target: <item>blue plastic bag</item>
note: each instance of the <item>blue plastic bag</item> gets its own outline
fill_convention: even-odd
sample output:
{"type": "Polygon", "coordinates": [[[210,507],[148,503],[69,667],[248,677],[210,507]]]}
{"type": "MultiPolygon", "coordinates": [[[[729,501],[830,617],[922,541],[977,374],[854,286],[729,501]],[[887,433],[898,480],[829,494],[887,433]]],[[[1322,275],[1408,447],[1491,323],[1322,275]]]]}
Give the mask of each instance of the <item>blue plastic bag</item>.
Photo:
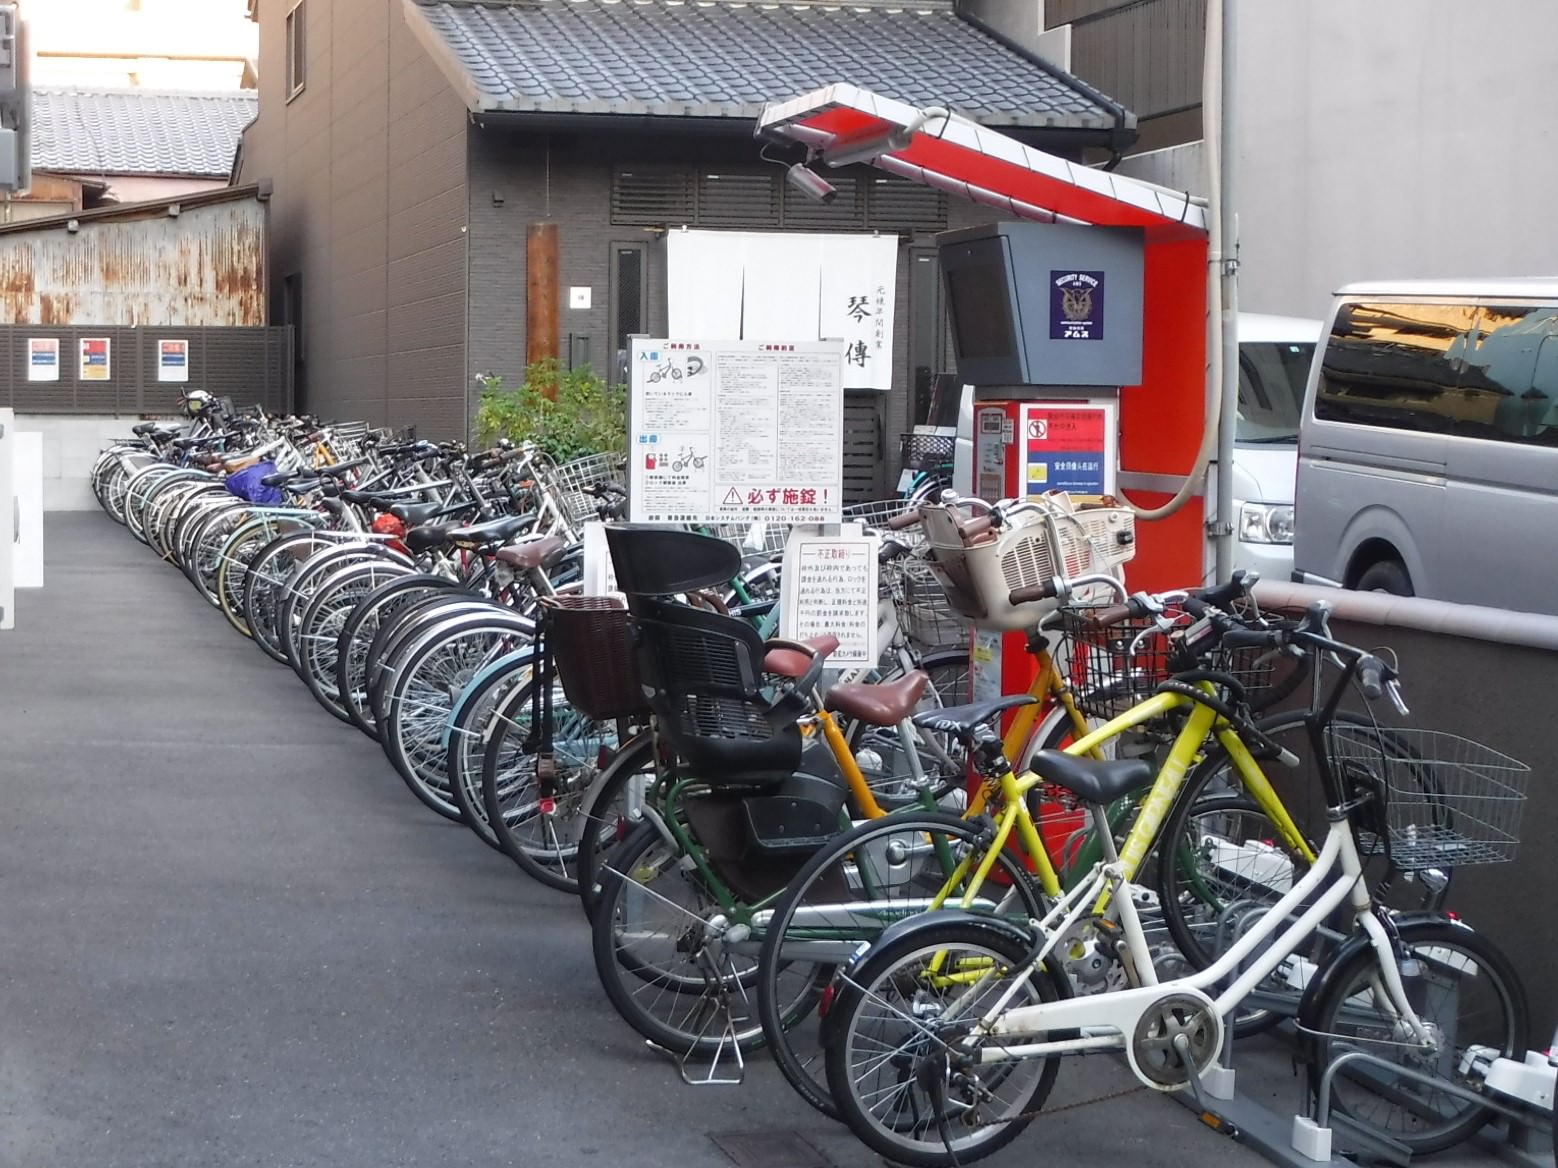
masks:
{"type": "Polygon", "coordinates": [[[278,504],[284,501],[283,493],[278,487],[264,485],[262,479],[276,472],[277,468],[273,462],[263,461],[252,466],[228,475],[225,481],[226,490],[238,497],[258,504],[278,504]]]}

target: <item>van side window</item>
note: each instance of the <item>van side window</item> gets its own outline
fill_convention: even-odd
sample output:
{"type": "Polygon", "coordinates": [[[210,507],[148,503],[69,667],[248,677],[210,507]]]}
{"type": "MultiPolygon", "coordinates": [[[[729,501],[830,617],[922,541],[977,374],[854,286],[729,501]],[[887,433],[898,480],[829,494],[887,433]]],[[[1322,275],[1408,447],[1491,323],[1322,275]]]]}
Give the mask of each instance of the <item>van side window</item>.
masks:
{"type": "Polygon", "coordinates": [[[1317,386],[1314,415],[1321,420],[1530,445],[1558,446],[1558,308],[1459,304],[1352,303],[1338,313],[1317,386]]]}

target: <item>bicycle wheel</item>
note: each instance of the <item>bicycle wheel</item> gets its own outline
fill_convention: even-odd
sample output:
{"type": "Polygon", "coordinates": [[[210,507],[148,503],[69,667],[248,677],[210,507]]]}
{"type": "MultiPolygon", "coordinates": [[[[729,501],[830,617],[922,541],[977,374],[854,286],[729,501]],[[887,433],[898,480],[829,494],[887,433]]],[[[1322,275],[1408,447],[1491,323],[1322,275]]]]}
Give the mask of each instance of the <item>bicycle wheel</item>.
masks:
{"type": "Polygon", "coordinates": [[[378,741],[378,732],[371,709],[367,674],[368,652],[382,624],[393,619],[408,606],[427,595],[448,593],[458,587],[455,582],[443,577],[427,573],[417,573],[388,582],[375,589],[358,604],[343,626],[337,646],[337,689],[350,722],[371,738],[378,741]]]}
{"type": "Polygon", "coordinates": [[[452,798],[460,811],[462,819],[483,843],[499,851],[504,850],[488,819],[482,791],[484,755],[492,737],[496,732],[496,715],[510,692],[529,680],[531,655],[528,647],[500,659],[482,671],[461,694],[450,716],[446,764],[452,798]]]}
{"type": "MultiPolygon", "coordinates": [[[[644,823],[626,840],[605,869],[592,928],[592,947],[597,972],[615,1009],[641,1036],[678,1055],[713,1054],[731,1034],[742,1049],[750,1048],[763,1036],[752,997],[756,973],[756,943],[737,930],[710,929],[710,919],[721,912],[721,905],[695,869],[684,868],[682,853],[651,823],[644,823]]],[[[810,997],[821,991],[815,978],[802,975],[795,989],[796,997],[810,997]]]]}
{"type": "Polygon", "coordinates": [[[637,735],[621,747],[592,785],[583,802],[584,825],[581,829],[575,876],[581,901],[587,916],[592,916],[598,899],[600,876],[604,865],[611,863],[614,852],[643,820],[643,801],[656,777],[656,757],[652,735],[646,732],[637,735]]]}
{"type": "Polygon", "coordinates": [[[287,660],[281,644],[281,630],[278,623],[280,594],[287,581],[310,556],[335,545],[338,539],[323,531],[301,531],[281,535],[261,549],[250,563],[244,577],[244,618],[256,645],[273,660],[285,664],[287,660]]]}
{"type": "Polygon", "coordinates": [[[449,623],[438,623],[421,636],[410,640],[385,666],[391,680],[378,724],[381,743],[393,766],[419,800],[442,816],[460,821],[462,817],[448,785],[446,728],[456,699],[473,677],[489,664],[528,641],[533,630],[529,621],[491,605],[488,611],[449,623]]]}
{"type": "Polygon", "coordinates": [[[536,756],[531,744],[535,688],[527,676],[493,712],[482,762],[481,806],[502,850],[529,875],[552,888],[574,893],[578,889],[577,866],[581,841],[586,831],[585,802],[606,759],[610,759],[618,746],[616,722],[599,722],[572,708],[559,683],[554,683],[551,734],[554,772],[550,783],[552,806],[544,810],[536,756]]]}
{"type": "MultiPolygon", "coordinates": [[[[780,982],[786,965],[801,960],[832,968],[842,964],[890,924],[931,907],[933,899],[945,891],[949,907],[957,907],[968,884],[950,882],[959,861],[982,850],[983,827],[948,813],[907,810],[856,826],[823,847],[797,874],[763,926],[757,998],[765,1039],[781,1072],[805,1101],[834,1119],[841,1116],[826,1083],[820,1029],[815,1016],[798,1017],[780,982]]],[[[1002,852],[977,906],[1024,922],[1043,915],[1041,894],[1016,856],[1002,852]]]]}
{"type": "Polygon", "coordinates": [[[308,689],[327,710],[344,721],[349,720],[337,683],[337,662],[341,630],[359,603],[380,584],[412,573],[413,569],[396,560],[371,559],[366,562],[341,568],[320,586],[302,616],[299,626],[299,671],[308,689]]]}
{"type": "Polygon", "coordinates": [[[1338,956],[1341,965],[1320,971],[1321,987],[1298,1021],[1309,1045],[1310,1090],[1317,1092],[1321,1075],[1333,1061],[1349,1051],[1362,1051],[1388,1064],[1354,1062],[1339,1069],[1333,1079],[1333,1108],[1361,1126],[1406,1145],[1415,1155],[1441,1151],[1467,1139],[1493,1115],[1479,1103],[1449,1093],[1433,1081],[1476,1086],[1463,1067],[1463,1057],[1472,1045],[1487,1047],[1505,1057],[1519,1058],[1526,1048],[1529,1017],[1524,990],[1509,960],[1486,938],[1451,920],[1421,918],[1399,924],[1404,983],[1412,1010],[1428,1025],[1435,1041],[1427,1050],[1417,1044],[1384,989],[1378,956],[1371,946],[1352,947],[1338,956]],[[1392,1073],[1392,1065],[1432,1077],[1428,1084],[1392,1073]]]}
{"type": "Polygon", "coordinates": [[[864,1143],[891,1162],[921,1168],[948,1168],[990,1155],[1019,1136],[1045,1102],[1057,1076],[1059,1058],[991,1057],[1000,1045],[991,1039],[977,1064],[954,1045],[981,1013],[1010,992],[1009,1009],[1070,997],[1063,977],[1026,971],[1027,944],[999,930],[966,920],[910,932],[874,949],[837,986],[827,1017],[826,1063],[828,1083],[843,1120],[864,1143]]]}

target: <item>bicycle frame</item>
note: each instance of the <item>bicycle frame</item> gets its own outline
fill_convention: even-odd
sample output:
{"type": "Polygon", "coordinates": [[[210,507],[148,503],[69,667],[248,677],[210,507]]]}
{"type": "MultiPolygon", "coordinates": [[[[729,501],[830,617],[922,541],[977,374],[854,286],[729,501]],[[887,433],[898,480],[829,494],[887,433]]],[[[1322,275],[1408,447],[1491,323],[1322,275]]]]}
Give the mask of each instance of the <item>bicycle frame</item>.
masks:
{"type": "MultiPolygon", "coordinates": [[[[1110,895],[1118,906],[1125,940],[1142,983],[1127,990],[1006,1009],[1026,979],[1016,979],[979,1018],[970,1035],[977,1038],[1020,1039],[1057,1031],[1081,1031],[1077,1038],[1030,1042],[1003,1042],[976,1052],[979,1063],[1098,1050],[1131,1050],[1126,1036],[1133,1035],[1149,1009],[1171,995],[1188,995],[1203,1001],[1222,1023],[1255,987],[1276,970],[1333,911],[1348,900],[1380,961],[1386,995],[1417,1043],[1431,1043],[1431,1032],[1408,1002],[1390,935],[1373,910],[1349,820],[1333,812],[1325,842],[1311,870],[1208,968],[1164,983],[1156,979],[1144,932],[1132,898],[1117,893],[1131,885],[1122,859],[1106,863],[1059,901],[1037,926],[1046,940],[1025,968],[1036,973],[1060,943],[1067,930],[1089,911],[1089,900],[1110,895]],[[1214,998],[1206,991],[1241,968],[1245,968],[1214,998]]],[[[942,1021],[959,1016],[956,1001],[942,1014],[942,1021]]]]}

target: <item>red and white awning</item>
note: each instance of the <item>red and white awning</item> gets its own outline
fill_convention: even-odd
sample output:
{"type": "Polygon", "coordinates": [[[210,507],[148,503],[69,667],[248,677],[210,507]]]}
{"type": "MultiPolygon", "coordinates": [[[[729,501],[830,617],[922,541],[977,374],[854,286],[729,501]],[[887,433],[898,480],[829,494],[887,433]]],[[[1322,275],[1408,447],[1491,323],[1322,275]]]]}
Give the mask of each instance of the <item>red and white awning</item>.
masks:
{"type": "Polygon", "coordinates": [[[790,138],[807,146],[814,158],[832,167],[862,161],[895,175],[999,209],[1017,218],[1145,228],[1151,240],[1204,237],[1207,227],[1206,207],[1185,193],[1067,161],[941,109],[920,109],[848,84],[836,84],[787,101],[769,103],[757,121],[757,136],[790,138]]]}

